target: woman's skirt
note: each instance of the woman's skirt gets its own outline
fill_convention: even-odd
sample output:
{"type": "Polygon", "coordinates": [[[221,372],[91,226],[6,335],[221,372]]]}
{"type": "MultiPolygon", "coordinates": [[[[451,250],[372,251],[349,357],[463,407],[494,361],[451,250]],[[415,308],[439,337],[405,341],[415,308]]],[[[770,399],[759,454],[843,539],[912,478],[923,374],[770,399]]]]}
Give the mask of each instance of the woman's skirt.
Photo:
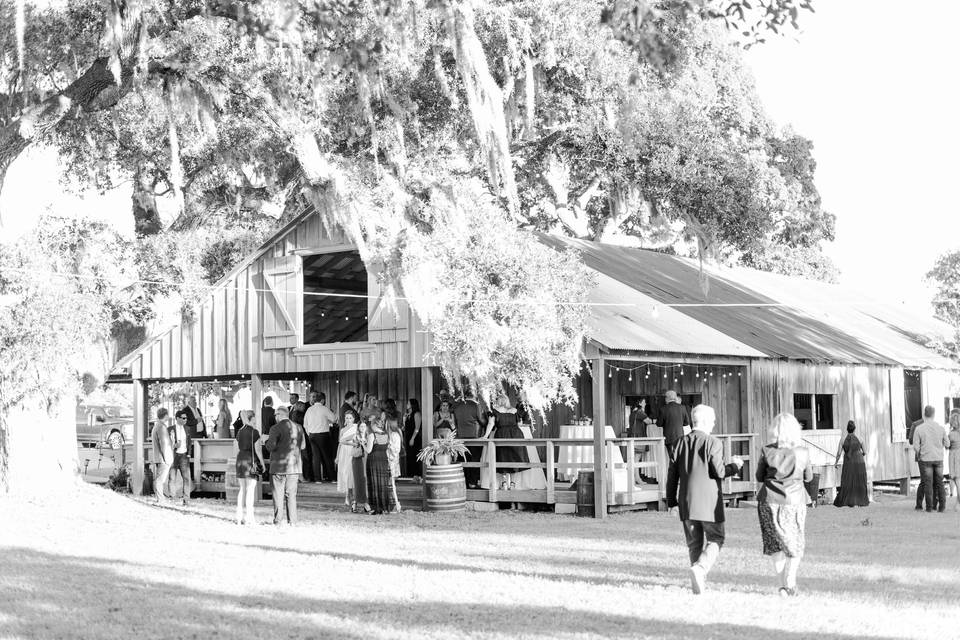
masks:
{"type": "MultiPolygon", "coordinates": [[[[501,473],[516,473],[525,470],[525,467],[513,467],[509,463],[525,463],[529,462],[526,447],[522,446],[506,446],[496,445],[496,451],[497,471],[501,473]]],[[[519,427],[498,427],[494,434],[494,439],[522,439],[525,437],[519,427]]]]}
{"type": "Polygon", "coordinates": [[[802,557],[805,549],[805,522],[807,509],[806,505],[784,505],[761,502],[758,506],[758,513],[763,545],[763,553],[769,556],[782,551],[787,557],[802,557]]]}
{"type": "Polygon", "coordinates": [[[347,494],[348,490],[354,488],[352,468],[352,456],[353,446],[340,444],[338,447],[336,460],[337,476],[337,488],[339,493],[347,494]]]}
{"type": "Polygon", "coordinates": [[[391,512],[394,508],[390,466],[386,454],[386,448],[375,447],[367,456],[367,501],[374,512],[391,512]]]}
{"type": "Polygon", "coordinates": [[[257,479],[256,467],[252,453],[248,451],[242,451],[237,453],[236,464],[236,477],[239,479],[257,479]]]}
{"type": "Polygon", "coordinates": [[[367,502],[367,494],[365,464],[365,458],[362,456],[352,457],[350,464],[353,476],[354,499],[357,504],[362,505],[367,502]]]}
{"type": "Polygon", "coordinates": [[[845,458],[841,474],[841,483],[834,502],[835,507],[858,507],[869,506],[869,502],[865,464],[861,456],[859,460],[845,458]]]}

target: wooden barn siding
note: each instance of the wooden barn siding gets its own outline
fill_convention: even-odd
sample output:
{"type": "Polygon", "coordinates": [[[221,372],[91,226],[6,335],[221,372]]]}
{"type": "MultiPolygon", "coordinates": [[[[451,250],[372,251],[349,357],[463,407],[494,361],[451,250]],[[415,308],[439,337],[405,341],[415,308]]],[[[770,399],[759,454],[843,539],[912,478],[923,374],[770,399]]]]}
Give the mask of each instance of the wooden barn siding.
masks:
{"type": "MultiPolygon", "coordinates": [[[[391,334],[392,327],[371,325],[371,331],[381,331],[396,340],[295,354],[292,349],[262,349],[261,334],[266,309],[260,289],[265,287],[262,275],[263,263],[262,257],[250,264],[213,292],[197,306],[195,320],[173,328],[160,336],[153,345],[131,364],[132,376],[139,379],[158,379],[232,377],[251,373],[274,374],[375,369],[395,369],[429,365],[430,338],[406,304],[400,303],[396,313],[400,315],[397,329],[391,334]]],[[[264,257],[280,257],[299,251],[346,244],[342,233],[328,234],[317,215],[305,220],[265,252],[264,257]]],[[[393,322],[395,314],[391,311],[382,315],[382,322],[393,322]]]]}
{"type": "MultiPolygon", "coordinates": [[[[793,394],[836,394],[834,416],[836,431],[805,431],[804,436],[820,447],[832,452],[844,435],[847,421],[853,419],[857,424],[857,434],[864,443],[873,480],[889,480],[907,476],[911,471],[912,457],[902,442],[893,442],[892,419],[903,412],[903,386],[891,388],[891,374],[896,381],[897,368],[884,365],[817,365],[775,360],[754,360],[750,363],[748,430],[761,433],[780,411],[793,412],[793,394]]],[[[817,459],[830,457],[817,449],[817,459]]]]}

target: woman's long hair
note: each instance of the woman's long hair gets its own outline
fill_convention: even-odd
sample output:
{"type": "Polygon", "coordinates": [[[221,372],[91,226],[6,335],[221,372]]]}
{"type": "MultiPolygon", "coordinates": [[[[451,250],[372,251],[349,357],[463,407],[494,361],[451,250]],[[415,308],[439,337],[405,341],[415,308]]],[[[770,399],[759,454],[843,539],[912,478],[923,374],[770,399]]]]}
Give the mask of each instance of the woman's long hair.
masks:
{"type": "Polygon", "coordinates": [[[410,410],[410,415],[413,415],[421,411],[419,400],[415,398],[410,398],[408,399],[410,410]]]}
{"type": "Polygon", "coordinates": [[[775,445],[780,448],[791,448],[800,446],[802,442],[801,433],[801,426],[793,414],[784,412],[777,415],[765,431],[765,445],[775,445]]]}
{"type": "Polygon", "coordinates": [[[952,430],[960,430],[960,410],[956,409],[953,409],[949,417],[949,424],[952,430]]]}

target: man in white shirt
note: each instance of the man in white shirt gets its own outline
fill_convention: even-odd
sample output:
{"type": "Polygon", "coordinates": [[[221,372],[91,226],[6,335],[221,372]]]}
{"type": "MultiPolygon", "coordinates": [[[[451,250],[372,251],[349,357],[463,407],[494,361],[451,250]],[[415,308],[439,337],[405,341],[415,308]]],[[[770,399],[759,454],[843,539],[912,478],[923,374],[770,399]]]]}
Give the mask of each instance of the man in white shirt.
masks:
{"type": "MultiPolygon", "coordinates": [[[[169,481],[172,485],[174,474],[179,473],[182,479],[182,501],[184,506],[188,506],[192,489],[189,452],[191,441],[190,435],[186,425],[189,418],[188,413],[184,408],[175,414],[175,423],[170,429],[174,449],[173,466],[171,470],[169,481]]],[[[169,492],[172,498],[172,491],[168,491],[169,492]]]]}
{"type": "Polygon", "coordinates": [[[330,430],[331,424],[337,421],[337,416],[326,405],[326,395],[321,392],[312,392],[311,397],[312,405],[308,408],[304,416],[304,428],[307,434],[311,452],[311,460],[314,481],[336,481],[336,474],[331,453],[332,446],[330,430]]]}

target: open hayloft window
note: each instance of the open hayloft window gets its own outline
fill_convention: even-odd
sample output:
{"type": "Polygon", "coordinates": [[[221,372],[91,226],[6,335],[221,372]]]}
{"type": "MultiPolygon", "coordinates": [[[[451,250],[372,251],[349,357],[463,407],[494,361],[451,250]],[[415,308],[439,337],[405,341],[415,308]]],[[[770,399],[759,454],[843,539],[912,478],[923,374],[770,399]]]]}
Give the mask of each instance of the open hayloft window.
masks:
{"type": "Polygon", "coordinates": [[[804,430],[826,430],[836,428],[834,416],[835,394],[794,394],[794,414],[804,430]]]}
{"type": "Polygon", "coordinates": [[[368,340],[367,300],[368,290],[367,271],[357,251],[344,251],[303,257],[303,341],[304,345],[346,342],[363,342],[368,340]]]}

